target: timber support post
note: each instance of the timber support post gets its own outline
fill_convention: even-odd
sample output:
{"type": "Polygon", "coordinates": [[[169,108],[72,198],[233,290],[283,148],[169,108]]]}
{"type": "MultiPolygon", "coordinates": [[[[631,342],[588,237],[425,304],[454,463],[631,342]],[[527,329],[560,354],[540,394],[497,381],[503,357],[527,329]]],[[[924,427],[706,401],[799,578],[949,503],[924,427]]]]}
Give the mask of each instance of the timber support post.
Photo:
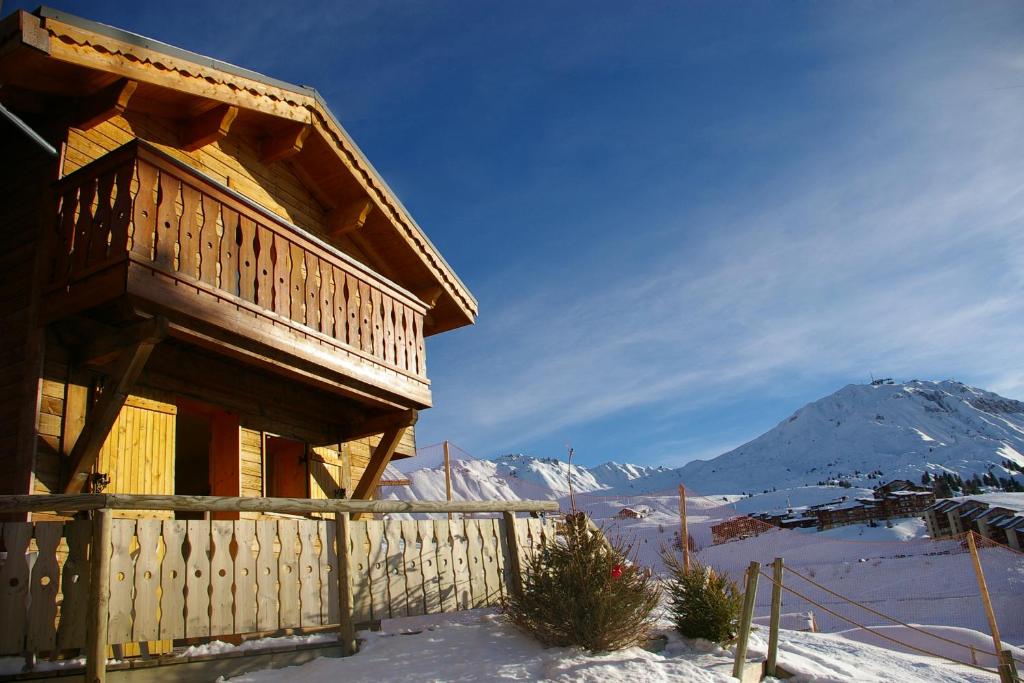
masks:
{"type": "Polygon", "coordinates": [[[687,513],[686,510],[686,497],[685,486],[681,484],[678,486],[679,492],[680,537],[680,542],[682,551],[683,565],[684,571],[689,572],[690,566],[687,513]]]}
{"type": "Polygon", "coordinates": [[[339,619],[339,639],[344,656],[356,654],[357,647],[353,617],[353,588],[351,558],[351,518],[349,512],[341,511],[335,514],[335,523],[337,554],[338,581],[339,619]]]}
{"type": "Polygon", "coordinates": [[[104,683],[106,678],[107,642],[110,582],[109,574],[112,548],[111,543],[112,515],[111,510],[106,507],[95,510],[93,518],[92,540],[90,550],[91,582],[88,598],[89,604],[86,642],[86,674],[85,679],[87,683],[104,683]]]}
{"type": "Polygon", "coordinates": [[[515,596],[518,597],[522,595],[522,571],[520,559],[519,548],[516,526],[516,517],[514,512],[508,511],[504,511],[503,516],[505,527],[505,534],[506,544],[508,552],[509,564],[508,564],[511,577],[511,588],[515,596]]]}
{"type": "Polygon", "coordinates": [[[732,676],[743,681],[743,675],[746,663],[746,658],[756,596],[760,566],[757,561],[751,561],[746,574],[746,582],[743,606],[740,622],[732,676]]]}
{"type": "Polygon", "coordinates": [[[1007,665],[1002,655],[1004,649],[1002,644],[1001,637],[977,548],[973,531],[967,531],[967,537],[968,547],[971,555],[983,604],[989,624],[995,650],[999,658],[998,671],[1001,683],[1015,683],[1011,667],[1007,665]]]}
{"type": "MultiPolygon", "coordinates": [[[[443,443],[444,469],[445,473],[446,497],[447,502],[451,502],[452,498],[451,476],[450,465],[450,456],[449,441],[446,439],[443,443]]],[[[452,520],[453,516],[452,513],[448,513],[448,519],[452,520]]]]}
{"type": "Polygon", "coordinates": [[[781,615],[783,572],[783,559],[776,557],[773,562],[773,574],[772,597],[767,659],[765,672],[767,676],[776,676],[776,670],[779,630],[781,615]]]}

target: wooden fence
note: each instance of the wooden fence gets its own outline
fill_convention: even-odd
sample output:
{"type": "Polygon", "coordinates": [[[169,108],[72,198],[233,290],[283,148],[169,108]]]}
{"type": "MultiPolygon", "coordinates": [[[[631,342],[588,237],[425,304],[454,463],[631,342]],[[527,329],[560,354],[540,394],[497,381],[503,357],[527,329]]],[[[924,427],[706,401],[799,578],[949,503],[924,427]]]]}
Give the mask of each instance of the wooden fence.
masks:
{"type": "Polygon", "coordinates": [[[41,496],[0,498],[0,511],[22,509],[30,497],[34,509],[96,508],[93,520],[3,523],[0,532],[6,552],[0,573],[0,655],[35,655],[80,649],[97,653],[114,644],[228,636],[340,625],[343,640],[356,623],[496,605],[518,587],[518,566],[542,541],[554,534],[553,522],[536,518],[516,518],[513,509],[553,510],[554,502],[408,504],[397,501],[366,501],[261,499],[167,496],[96,496],[41,496]],[[266,511],[313,507],[335,512],[336,519],[271,518],[256,520],[111,519],[108,509],[227,509],[253,506],[253,500],[266,511]],[[349,512],[409,511],[410,504],[425,512],[469,511],[504,512],[502,518],[418,520],[352,521],[349,512]],[[107,546],[108,552],[96,555],[91,548],[107,546]],[[89,633],[107,634],[95,643],[89,633]]]}

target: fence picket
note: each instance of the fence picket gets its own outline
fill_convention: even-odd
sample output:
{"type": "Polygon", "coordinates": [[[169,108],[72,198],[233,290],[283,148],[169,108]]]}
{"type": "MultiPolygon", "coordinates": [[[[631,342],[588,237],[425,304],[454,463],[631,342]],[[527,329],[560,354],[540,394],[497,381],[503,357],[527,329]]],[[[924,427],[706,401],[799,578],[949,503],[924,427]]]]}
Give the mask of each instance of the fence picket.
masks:
{"type": "Polygon", "coordinates": [[[298,571],[298,579],[300,583],[300,605],[299,624],[304,627],[320,625],[320,588],[319,553],[316,547],[318,539],[318,521],[309,519],[298,520],[298,532],[301,545],[300,549],[298,571]]]}
{"type": "Polygon", "coordinates": [[[60,522],[44,522],[35,524],[35,534],[37,549],[37,557],[31,572],[29,620],[27,634],[27,647],[28,652],[52,651],[56,644],[56,631],[57,597],[59,585],[59,568],[57,556],[57,548],[62,537],[64,524],[60,522]]]}
{"type": "Polygon", "coordinates": [[[424,597],[424,609],[426,614],[433,614],[442,612],[438,582],[438,545],[436,540],[434,523],[428,520],[422,520],[416,522],[421,542],[420,557],[424,597]]]}
{"type": "Polygon", "coordinates": [[[160,573],[161,590],[160,609],[160,639],[167,640],[185,637],[185,605],[186,565],[184,553],[187,529],[185,520],[162,520],[162,535],[164,547],[164,555],[160,573]]]}
{"type": "Polygon", "coordinates": [[[401,524],[390,523],[392,524],[384,524],[384,534],[387,541],[387,557],[388,611],[392,618],[406,616],[408,615],[408,600],[406,588],[405,567],[401,529],[401,524]]]}
{"type": "Polygon", "coordinates": [[[90,585],[90,567],[87,556],[92,533],[92,523],[88,520],[76,520],[65,524],[65,532],[68,549],[68,555],[64,564],[61,582],[62,595],[61,616],[57,634],[57,648],[62,650],[82,647],[85,643],[85,636],[88,594],[90,585]]]}
{"type": "Polygon", "coordinates": [[[255,520],[238,520],[234,522],[235,554],[233,563],[235,588],[233,605],[235,630],[236,634],[257,631],[256,585],[256,562],[253,550],[256,524],[255,520]]]}
{"type": "Polygon", "coordinates": [[[279,568],[278,575],[279,580],[280,628],[293,628],[300,626],[299,565],[296,545],[297,541],[297,520],[291,519],[282,519],[278,523],[280,550],[278,561],[279,568]]]}
{"type": "Polygon", "coordinates": [[[257,630],[262,631],[277,630],[279,623],[278,566],[274,551],[274,546],[278,528],[278,520],[266,520],[257,525],[256,530],[259,548],[256,563],[256,574],[257,592],[256,596],[257,612],[257,630]]]}
{"type": "Polygon", "coordinates": [[[220,635],[234,633],[232,585],[234,580],[234,570],[230,549],[234,531],[232,521],[219,520],[211,522],[211,536],[212,550],[209,575],[211,591],[210,635],[220,635]]]}
{"type": "Polygon", "coordinates": [[[210,584],[210,522],[203,520],[188,520],[185,525],[189,549],[186,565],[185,636],[190,637],[210,636],[210,624],[209,613],[210,601],[208,592],[210,584]]]}
{"type": "Polygon", "coordinates": [[[136,528],[136,519],[116,519],[112,521],[111,532],[110,589],[107,643],[114,644],[132,642],[132,589],[134,585],[134,574],[135,566],[131,552],[136,528]]]}
{"type": "Polygon", "coordinates": [[[158,519],[142,519],[137,522],[136,533],[138,548],[134,580],[134,619],[132,640],[136,642],[158,641],[160,634],[158,588],[160,584],[160,561],[158,555],[162,521],[158,519]]]}

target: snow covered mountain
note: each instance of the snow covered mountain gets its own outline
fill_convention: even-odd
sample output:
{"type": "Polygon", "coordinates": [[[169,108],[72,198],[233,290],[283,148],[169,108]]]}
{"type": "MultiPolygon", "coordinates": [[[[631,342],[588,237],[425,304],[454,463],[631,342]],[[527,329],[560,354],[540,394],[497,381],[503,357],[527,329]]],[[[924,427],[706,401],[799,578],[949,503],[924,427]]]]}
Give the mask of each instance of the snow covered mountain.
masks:
{"type": "Polygon", "coordinates": [[[754,491],[804,485],[840,478],[853,484],[868,485],[897,478],[920,479],[923,472],[937,473],[947,471],[967,478],[975,473],[984,474],[990,466],[997,477],[1010,475],[1001,465],[1007,460],[1024,466],[1024,403],[951,380],[939,382],[913,380],[905,383],[876,383],[868,385],[848,385],[833,394],[805,406],[770,431],[729,452],[707,461],[694,461],[675,471],[686,485],[698,491],[714,493],[754,491]]]}
{"type": "MultiPolygon", "coordinates": [[[[568,495],[568,463],[552,458],[543,458],[522,454],[509,454],[491,460],[461,459],[454,460],[451,465],[453,498],[472,500],[553,499],[568,495]]],[[[578,493],[610,490],[628,486],[632,482],[643,481],[652,476],[670,472],[670,468],[642,466],[610,462],[591,468],[572,465],[572,489],[578,493]]],[[[387,493],[394,497],[412,500],[443,500],[445,496],[445,477],[443,467],[417,469],[406,475],[412,484],[387,493]]]]}
{"type": "MultiPolygon", "coordinates": [[[[879,383],[847,386],[829,396],[810,403],[766,433],[733,450],[709,460],[692,462],[680,468],[650,467],[610,462],[594,467],[572,466],[574,491],[632,495],[673,490],[680,482],[696,493],[727,494],[811,486],[823,481],[843,480],[854,486],[870,487],[899,477],[918,481],[923,473],[952,472],[965,478],[991,470],[998,478],[1013,475],[1002,467],[1005,460],[1024,466],[1024,403],[950,380],[939,382],[914,380],[904,383],[879,383]]],[[[567,463],[555,459],[513,453],[489,461],[466,459],[452,462],[453,492],[456,498],[472,499],[557,498],[568,495],[567,463]]],[[[412,471],[410,488],[393,493],[407,499],[444,499],[445,488],[443,467],[412,471]]]]}

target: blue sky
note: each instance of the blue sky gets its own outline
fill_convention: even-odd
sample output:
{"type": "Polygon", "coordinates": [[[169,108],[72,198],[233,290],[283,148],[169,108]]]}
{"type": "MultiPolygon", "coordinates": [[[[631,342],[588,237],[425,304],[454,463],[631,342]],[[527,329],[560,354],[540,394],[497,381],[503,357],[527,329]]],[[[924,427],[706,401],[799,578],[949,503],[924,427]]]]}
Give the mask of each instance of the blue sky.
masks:
{"type": "Polygon", "coordinates": [[[136,4],[128,15],[119,3],[57,3],[59,8],[291,81],[314,85],[480,300],[479,324],[429,341],[428,359],[436,407],[421,416],[417,433],[421,446],[447,438],[482,458],[513,451],[560,456],[571,441],[582,464],[609,460],[673,465],[722,452],[764,432],[805,403],[870,375],[938,379],[951,377],[1022,399],[1024,391],[1024,4],[1013,2],[483,3],[438,1],[229,5],[184,2],[136,4]]]}

